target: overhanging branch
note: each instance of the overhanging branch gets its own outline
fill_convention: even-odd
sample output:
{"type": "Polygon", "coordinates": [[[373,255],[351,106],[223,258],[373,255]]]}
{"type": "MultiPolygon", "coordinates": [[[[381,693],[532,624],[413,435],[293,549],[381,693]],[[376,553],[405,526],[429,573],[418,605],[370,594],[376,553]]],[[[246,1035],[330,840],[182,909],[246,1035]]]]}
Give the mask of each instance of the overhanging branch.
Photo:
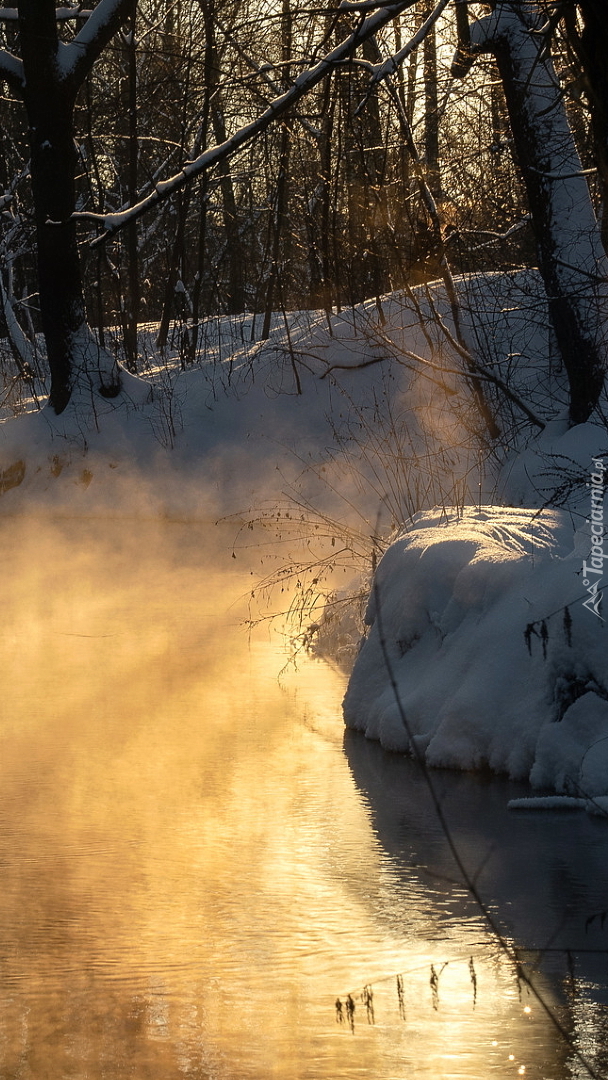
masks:
{"type": "MultiPolygon", "coordinates": [[[[231,157],[239,150],[252,141],[283,115],[342,63],[351,56],[358,46],[373,36],[398,15],[414,5],[417,0],[400,0],[384,7],[365,17],[351,34],[313,67],[299,76],[287,91],[272,101],[264,112],[255,120],[240,129],[226,141],[209,149],[194,160],[186,162],[177,174],[157,184],[152,192],[135,205],[117,213],[107,215],[88,213],[74,214],[77,220],[94,223],[102,227],[104,232],[91,242],[91,247],[95,247],[115,235],[127,225],[167,199],[198,176],[231,157]]],[[[122,0],[111,0],[116,7],[122,0]]],[[[363,4],[363,11],[369,9],[363,4]]],[[[81,33],[86,31],[88,23],[81,33]]]]}
{"type": "Polygon", "coordinates": [[[0,50],[0,79],[5,81],[14,89],[21,92],[24,86],[24,78],[23,65],[21,60],[6,50],[0,50]]]}

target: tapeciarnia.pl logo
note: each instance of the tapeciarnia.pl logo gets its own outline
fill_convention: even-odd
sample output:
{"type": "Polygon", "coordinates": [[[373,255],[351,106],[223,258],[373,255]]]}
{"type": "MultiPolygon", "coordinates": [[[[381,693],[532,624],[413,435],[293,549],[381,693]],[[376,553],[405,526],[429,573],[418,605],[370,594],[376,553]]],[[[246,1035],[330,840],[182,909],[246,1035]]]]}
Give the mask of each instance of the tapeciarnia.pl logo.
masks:
{"type": "Polygon", "coordinates": [[[587,589],[589,595],[582,605],[604,621],[599,609],[602,598],[602,591],[601,584],[604,567],[604,559],[608,558],[608,553],[604,553],[604,511],[603,507],[604,491],[604,476],[606,467],[602,458],[594,458],[589,487],[591,500],[590,517],[587,521],[590,525],[591,535],[591,549],[588,563],[583,560],[583,584],[587,589]]]}

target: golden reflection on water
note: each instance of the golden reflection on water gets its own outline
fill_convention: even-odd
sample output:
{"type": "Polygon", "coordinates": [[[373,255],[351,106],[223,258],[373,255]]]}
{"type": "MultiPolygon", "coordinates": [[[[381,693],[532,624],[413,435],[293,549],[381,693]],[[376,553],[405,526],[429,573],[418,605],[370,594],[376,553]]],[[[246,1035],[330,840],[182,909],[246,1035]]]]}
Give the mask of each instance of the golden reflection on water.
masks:
{"type": "Polygon", "coordinates": [[[566,1056],[539,1010],[520,999],[512,971],[496,954],[478,919],[470,912],[447,927],[439,901],[415,877],[408,881],[382,848],[343,755],[340,704],[345,680],[328,666],[311,660],[279,682],[280,641],[263,634],[250,643],[237,624],[234,603],[251,584],[247,572],[233,565],[210,527],[170,526],[143,533],[138,525],[104,528],[65,525],[46,530],[13,521],[2,526],[5,549],[11,536],[11,576],[5,582],[2,634],[3,714],[0,732],[0,1078],[106,1078],[310,1080],[510,1077],[517,1075],[559,1080],[566,1056]],[[351,992],[356,1005],[354,1031],[336,1019],[334,1000],[351,992]],[[375,1024],[368,1024],[360,990],[373,986],[375,1024]],[[440,974],[435,994],[430,984],[431,964],[440,974]],[[401,1008],[394,977],[403,972],[401,1008]],[[473,954],[477,991],[475,999],[469,958],[473,954]]]}

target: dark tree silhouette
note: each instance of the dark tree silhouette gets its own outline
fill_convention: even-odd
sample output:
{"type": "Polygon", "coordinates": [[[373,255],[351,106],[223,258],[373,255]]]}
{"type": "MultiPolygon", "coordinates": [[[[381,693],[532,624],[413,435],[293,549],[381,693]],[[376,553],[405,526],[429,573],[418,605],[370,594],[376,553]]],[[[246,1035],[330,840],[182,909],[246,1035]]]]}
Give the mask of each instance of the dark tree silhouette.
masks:
{"type": "Polygon", "coordinates": [[[60,40],[54,0],[18,0],[17,12],[21,57],[17,58],[6,51],[0,52],[0,74],[23,99],[27,115],[31,157],[30,166],[35,213],[40,311],[51,375],[50,404],[56,413],[61,413],[70,399],[78,366],[88,357],[88,375],[97,375],[99,391],[109,396],[118,392],[120,385],[119,370],[96,345],[87,328],[80,262],[74,218],[76,155],[74,140],[74,107],[78,90],[97,59],[116,31],[132,12],[135,0],[101,0],[72,41],[67,44],[60,40]]]}

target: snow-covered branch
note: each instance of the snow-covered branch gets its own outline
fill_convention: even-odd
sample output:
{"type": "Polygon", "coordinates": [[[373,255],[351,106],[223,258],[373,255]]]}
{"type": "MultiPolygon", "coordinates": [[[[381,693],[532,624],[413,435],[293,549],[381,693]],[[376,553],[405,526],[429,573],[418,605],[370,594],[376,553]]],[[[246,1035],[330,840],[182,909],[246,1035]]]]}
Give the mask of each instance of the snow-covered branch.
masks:
{"type": "Polygon", "coordinates": [[[549,172],[540,170],[530,166],[530,170],[537,173],[547,179],[564,180],[575,179],[579,177],[583,177],[596,174],[598,170],[594,167],[587,169],[581,169],[575,172],[567,173],[559,172],[549,172]]]}
{"type": "Polygon", "coordinates": [[[12,87],[18,90],[22,90],[24,83],[24,78],[23,65],[21,60],[6,50],[0,50],[0,80],[4,80],[12,87]]]}
{"type": "Polygon", "coordinates": [[[77,86],[82,82],[98,57],[113,36],[134,9],[135,0],[99,0],[82,28],[73,40],[68,44],[61,43],[58,58],[59,65],[62,76],[65,80],[74,80],[77,86]]]}
{"type": "Polygon", "coordinates": [[[446,244],[450,243],[453,239],[458,239],[462,236],[486,236],[490,238],[481,243],[475,244],[469,248],[470,251],[475,252],[486,248],[511,237],[515,233],[529,225],[531,220],[531,214],[526,214],[523,218],[512,225],[503,232],[488,230],[455,230],[446,237],[446,244]]]}
{"type": "Polygon", "coordinates": [[[55,15],[57,21],[63,22],[68,21],[73,19],[78,20],[87,20],[93,13],[93,9],[88,9],[80,7],[67,7],[57,8],[55,15]]]}
{"type": "MultiPolygon", "coordinates": [[[[281,87],[269,73],[275,69],[271,64],[259,64],[251,57],[247,51],[234,36],[226,29],[222,27],[222,33],[225,40],[229,42],[249,67],[253,71],[264,80],[274,94],[279,95],[281,92],[281,87]]],[[[298,113],[294,113],[298,121],[313,138],[318,139],[321,133],[311,122],[298,113]]]]}
{"type": "Polygon", "coordinates": [[[373,66],[372,73],[371,87],[396,72],[398,68],[421,43],[434,25],[450,0],[440,0],[416,33],[401,50],[381,63],[373,66]]]}
{"type": "MultiPolygon", "coordinates": [[[[355,51],[357,47],[377,33],[397,15],[414,5],[415,0],[399,0],[399,2],[381,8],[365,18],[349,36],[312,67],[299,75],[290,88],[270,103],[265,111],[252,122],[242,127],[224,142],[209,149],[194,160],[186,162],[177,174],[157,184],[152,192],[132,207],[118,213],[107,215],[86,213],[74,215],[78,220],[93,222],[101,226],[105,232],[91,243],[92,248],[118,232],[123,228],[166,199],[202,173],[234,155],[237,151],[257,137],[276,120],[283,115],[355,51]]],[[[110,0],[116,9],[121,3],[125,7],[128,0],[110,0]]],[[[106,1],[101,0],[100,8],[106,1]]],[[[87,24],[81,33],[87,30],[87,24]]]]}
{"type": "MultiPolygon", "coordinates": [[[[72,20],[81,20],[88,19],[92,13],[92,9],[85,9],[81,7],[64,6],[56,9],[55,14],[56,21],[60,22],[64,22],[72,20]]],[[[0,7],[0,22],[16,22],[18,19],[18,10],[14,7],[0,7]]]]}
{"type": "Polygon", "coordinates": [[[398,2],[387,0],[356,0],[342,0],[338,7],[339,12],[358,13],[364,13],[377,10],[379,7],[390,8],[393,15],[400,13],[401,8],[398,2]],[[396,7],[399,7],[399,12],[394,12],[396,7]]]}

